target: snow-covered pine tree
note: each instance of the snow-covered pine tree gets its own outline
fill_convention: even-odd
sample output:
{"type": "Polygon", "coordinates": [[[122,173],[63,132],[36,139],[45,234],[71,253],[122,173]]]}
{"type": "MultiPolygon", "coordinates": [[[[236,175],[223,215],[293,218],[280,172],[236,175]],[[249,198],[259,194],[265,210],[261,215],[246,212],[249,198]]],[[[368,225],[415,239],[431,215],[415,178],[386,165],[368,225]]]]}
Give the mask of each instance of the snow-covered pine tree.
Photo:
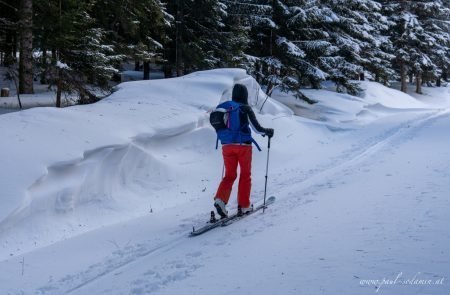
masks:
{"type": "Polygon", "coordinates": [[[393,43],[389,37],[389,30],[392,24],[392,23],[385,14],[384,16],[381,3],[375,0],[376,1],[358,1],[358,9],[352,12],[360,26],[366,29],[361,38],[365,39],[369,46],[363,46],[361,53],[362,63],[361,63],[365,70],[364,74],[368,74],[370,79],[387,84],[394,78],[396,74],[391,62],[395,59],[393,43]]]}
{"type": "MultiPolygon", "coordinates": [[[[450,0],[442,0],[443,6],[443,14],[445,18],[441,18],[438,25],[440,27],[447,33],[447,36],[450,32],[450,22],[448,21],[450,18],[450,0]]],[[[447,54],[444,62],[439,63],[438,61],[440,67],[442,68],[442,73],[441,77],[438,77],[437,81],[437,85],[440,86],[441,82],[441,78],[446,81],[448,82],[448,75],[450,72],[450,65],[448,62],[448,58],[450,58],[450,44],[448,44],[449,41],[450,43],[450,37],[447,38],[447,54]]]]}
{"type": "MultiPolygon", "coordinates": [[[[33,5],[33,1],[29,0],[14,1],[10,0],[0,1],[0,61],[3,65],[13,67],[16,61],[17,52],[20,52],[19,58],[18,73],[13,74],[14,77],[18,75],[18,89],[20,93],[33,93],[33,5]]],[[[16,71],[11,68],[12,72],[16,71]]],[[[0,77],[1,80],[5,77],[0,77]]]]}
{"type": "Polygon", "coordinates": [[[287,2],[299,2],[297,1],[261,0],[245,0],[243,1],[226,1],[228,6],[228,13],[237,17],[241,23],[248,27],[249,35],[249,47],[246,51],[247,67],[248,71],[254,76],[259,83],[265,86],[267,95],[271,95],[274,88],[279,88],[283,91],[290,91],[298,97],[311,102],[300,90],[302,85],[301,81],[303,77],[307,76],[310,72],[320,73],[318,69],[313,67],[303,60],[305,52],[290,40],[296,39],[294,31],[287,27],[286,21],[292,15],[287,2]],[[310,67],[315,68],[311,71],[308,71],[310,67]],[[304,74],[306,70],[308,74],[304,74]]]}
{"type": "Polygon", "coordinates": [[[14,0],[4,0],[0,2],[0,51],[1,65],[8,66],[15,61],[15,54],[13,53],[17,51],[18,19],[19,17],[18,13],[19,3],[14,0]]]}
{"type": "Polygon", "coordinates": [[[417,10],[418,17],[423,24],[423,28],[429,35],[432,45],[428,51],[428,54],[430,58],[437,67],[431,71],[424,70],[422,77],[423,82],[429,83],[432,80],[436,80],[436,84],[440,87],[440,80],[443,75],[443,73],[447,71],[450,65],[450,1],[446,0],[447,1],[434,1],[430,3],[422,3],[418,5],[417,10]]]}
{"type": "Polygon", "coordinates": [[[108,82],[116,69],[111,65],[119,60],[111,46],[105,44],[105,33],[103,29],[95,27],[95,21],[89,14],[93,6],[91,2],[81,2],[74,0],[64,1],[64,5],[59,5],[59,1],[34,1],[40,25],[38,36],[45,36],[45,44],[52,52],[52,57],[45,60],[46,65],[48,82],[56,87],[57,95],[56,106],[61,107],[61,96],[63,91],[69,93],[73,92],[78,94],[80,103],[89,103],[98,100],[95,89],[109,90],[108,82]],[[44,35],[43,31],[52,32],[44,35]],[[41,19],[46,17],[50,19],[41,19]]]}
{"type": "Polygon", "coordinates": [[[327,41],[337,48],[333,56],[320,58],[321,68],[330,75],[330,79],[336,82],[338,87],[342,86],[352,93],[356,92],[358,88],[355,83],[349,82],[350,79],[357,79],[363,77],[365,72],[370,74],[376,80],[388,81],[393,72],[390,66],[390,60],[394,57],[389,53],[391,46],[389,39],[383,36],[383,32],[388,29],[388,20],[382,15],[381,5],[377,1],[369,0],[321,0],[322,9],[325,13],[323,18],[316,23],[314,29],[318,27],[328,34],[327,41]]]}
{"type": "Polygon", "coordinates": [[[235,21],[238,25],[238,29],[242,32],[246,32],[248,38],[245,44],[244,64],[250,74],[254,76],[259,83],[265,85],[270,85],[267,89],[270,93],[271,86],[277,84],[278,77],[277,74],[281,67],[280,61],[274,57],[274,52],[276,31],[278,27],[273,20],[273,0],[220,0],[227,6],[227,15],[235,21]]]}
{"type": "Polygon", "coordinates": [[[224,32],[225,26],[223,21],[226,16],[226,13],[221,4],[216,0],[185,0],[184,16],[182,25],[183,31],[183,39],[184,67],[185,71],[190,72],[196,69],[209,69],[222,66],[222,59],[225,55],[226,44],[228,44],[229,35],[224,32]]]}
{"type": "Polygon", "coordinates": [[[384,1],[384,6],[390,17],[395,24],[391,30],[391,37],[395,46],[396,58],[396,62],[401,79],[401,90],[407,92],[407,73],[415,77],[416,92],[421,94],[422,77],[429,75],[433,77],[437,77],[448,62],[448,34],[445,15],[448,15],[448,10],[440,0],[426,1],[412,1],[403,0],[399,1],[384,1]]]}
{"type": "Polygon", "coordinates": [[[165,5],[159,0],[143,0],[139,1],[131,0],[126,0],[118,2],[114,0],[96,0],[94,8],[92,12],[97,24],[106,31],[109,42],[115,46],[117,52],[126,56],[127,59],[134,60],[137,65],[136,70],[139,70],[139,66],[143,61],[144,67],[144,79],[149,79],[150,62],[163,62],[163,43],[166,42],[165,31],[173,17],[166,12],[165,5]]]}
{"type": "Polygon", "coordinates": [[[350,81],[360,78],[365,71],[376,80],[387,82],[393,73],[390,61],[393,57],[388,51],[393,49],[388,38],[383,36],[382,32],[388,29],[388,21],[381,13],[381,5],[375,1],[369,0],[354,0],[350,1],[338,0],[249,0],[245,1],[229,1],[229,12],[236,14],[241,9],[243,18],[250,28],[251,45],[248,51],[249,55],[256,61],[252,73],[260,83],[265,84],[269,93],[273,87],[278,87],[295,92],[301,98],[300,88],[308,85],[316,88],[320,88],[320,82],[329,79],[335,82],[339,91],[345,90],[351,93],[356,93],[359,89],[356,83],[350,81]]]}
{"type": "Polygon", "coordinates": [[[209,69],[217,67],[229,66],[229,62],[233,60],[233,56],[239,55],[242,50],[240,43],[242,42],[242,37],[231,34],[232,24],[225,24],[225,21],[228,17],[226,10],[226,6],[221,1],[215,0],[178,0],[176,1],[166,1],[167,9],[170,14],[174,16],[173,24],[169,34],[171,41],[168,45],[168,49],[165,54],[167,61],[168,59],[167,68],[175,67],[178,75],[196,70],[209,69]]]}
{"type": "Polygon", "coordinates": [[[224,34],[224,42],[221,42],[223,47],[222,66],[229,67],[248,68],[248,63],[249,61],[244,51],[249,47],[250,42],[249,33],[249,27],[244,24],[241,20],[241,16],[229,12],[229,4],[225,3],[230,1],[224,1],[219,1],[219,5],[221,6],[222,12],[225,16],[223,20],[225,26],[222,34],[224,34]]]}
{"type": "Polygon", "coordinates": [[[274,88],[278,87],[283,91],[289,91],[295,94],[296,97],[310,102],[313,102],[300,91],[301,87],[305,85],[305,80],[307,80],[316,87],[320,86],[319,82],[325,80],[326,75],[318,68],[305,59],[306,55],[305,51],[298,46],[298,25],[291,26],[290,19],[291,19],[296,6],[288,6],[297,4],[298,1],[283,1],[277,0],[272,2],[272,20],[276,26],[272,31],[272,38],[274,43],[270,51],[270,55],[261,58],[262,64],[261,68],[266,80],[267,89],[266,93],[270,95],[274,88]]]}
{"type": "MultiPolygon", "coordinates": [[[[16,89],[20,89],[19,84],[19,68],[17,64],[17,40],[19,28],[18,22],[19,18],[19,3],[12,0],[7,0],[3,1],[0,1],[0,66],[6,67],[6,73],[3,68],[2,72],[4,74],[0,75],[0,80],[10,80],[14,84],[16,89]]],[[[16,91],[19,109],[22,109],[22,105],[20,97],[20,92],[16,91]]],[[[2,95],[6,94],[2,90],[2,95]]]]}
{"type": "Polygon", "coordinates": [[[285,64],[289,64],[294,66],[296,70],[296,75],[291,80],[291,86],[311,86],[314,88],[320,88],[320,83],[330,77],[329,73],[325,72],[329,69],[322,66],[327,64],[326,61],[334,58],[338,48],[329,41],[330,36],[324,28],[323,24],[327,22],[334,22],[337,20],[333,12],[327,7],[322,6],[319,1],[308,1],[298,0],[296,1],[278,1],[277,15],[279,15],[286,20],[284,22],[280,20],[280,35],[278,36],[277,43],[281,57],[285,64]]]}

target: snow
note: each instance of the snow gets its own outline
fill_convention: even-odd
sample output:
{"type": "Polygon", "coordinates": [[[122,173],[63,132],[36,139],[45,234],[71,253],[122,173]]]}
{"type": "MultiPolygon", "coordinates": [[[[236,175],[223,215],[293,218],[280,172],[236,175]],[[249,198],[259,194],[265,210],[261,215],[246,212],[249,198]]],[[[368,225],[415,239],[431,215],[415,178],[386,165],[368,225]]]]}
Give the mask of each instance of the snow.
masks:
{"type": "Polygon", "coordinates": [[[299,48],[293,43],[289,41],[284,37],[278,37],[276,41],[277,45],[280,46],[285,46],[288,54],[296,57],[300,57],[302,58],[306,56],[305,52],[299,48]]]}
{"type": "MultiPolygon", "coordinates": [[[[448,234],[450,139],[446,134],[450,121],[450,88],[424,88],[425,95],[413,97],[372,82],[362,82],[363,93],[358,97],[337,93],[327,84],[323,90],[306,90],[304,94],[319,102],[313,105],[306,104],[285,93],[277,92],[264,104],[265,96],[257,83],[242,70],[224,69],[194,73],[180,78],[122,83],[111,96],[93,105],[77,106],[62,109],[40,108],[1,115],[0,182],[2,189],[0,213],[0,291],[7,294],[272,294],[373,294],[377,289],[363,280],[378,280],[379,294],[448,294],[450,238],[448,234]],[[208,112],[220,102],[230,98],[232,85],[237,82],[245,84],[249,90],[249,99],[262,125],[276,129],[271,148],[268,187],[269,195],[276,195],[277,201],[263,214],[257,213],[236,223],[194,238],[188,238],[189,230],[208,220],[213,197],[222,173],[221,152],[214,149],[216,136],[208,121],[208,112]],[[421,279],[444,280],[442,284],[426,285],[408,284],[407,280],[415,277],[421,279]],[[400,275],[405,284],[382,285],[382,279],[394,279],[400,275]]],[[[253,149],[253,202],[262,202],[267,149],[260,153],[253,149]]],[[[264,148],[266,139],[257,136],[256,140],[264,148]]],[[[237,208],[234,196],[228,208],[237,208]]]]}
{"type": "MultiPolygon", "coordinates": [[[[152,207],[158,211],[185,201],[183,197],[186,193],[178,190],[193,181],[183,177],[178,169],[191,162],[178,157],[176,152],[179,148],[175,143],[171,153],[166,145],[161,146],[158,142],[170,142],[173,136],[178,135],[182,138],[199,138],[199,142],[193,141],[183,148],[196,150],[192,156],[200,158],[203,152],[213,153],[213,150],[201,151],[208,147],[208,141],[214,146],[215,136],[211,130],[205,129],[195,130],[208,122],[206,112],[216,106],[218,97],[229,98],[230,92],[222,93],[224,89],[229,89],[236,79],[248,84],[251,103],[256,97],[254,80],[246,77],[243,71],[231,71],[235,76],[213,71],[208,76],[197,73],[175,80],[164,80],[160,82],[141,82],[123,83],[114,94],[92,106],[77,106],[60,110],[52,108],[42,108],[4,115],[0,119],[0,132],[6,140],[1,147],[1,184],[3,193],[0,211],[0,225],[9,245],[12,239],[20,242],[22,251],[36,245],[45,245],[54,240],[52,233],[41,235],[46,230],[48,218],[61,218],[65,221],[55,226],[55,232],[59,233],[58,238],[70,236],[100,225],[91,221],[91,214],[97,211],[102,214],[98,217],[101,225],[126,219],[147,212],[152,207]],[[169,202],[162,196],[171,188],[177,191],[169,202]],[[151,200],[147,200],[145,194],[150,187],[154,192],[151,200]],[[165,166],[164,161],[170,154],[175,162],[165,166]],[[31,222],[34,226],[31,230],[25,225],[31,222]],[[19,164],[23,169],[13,169],[19,164]],[[20,230],[17,224],[25,224],[20,230]],[[58,138],[64,139],[60,142],[54,140],[58,138]],[[84,131],[88,125],[89,132],[84,131]],[[150,171],[146,167],[153,167],[150,171]]],[[[265,107],[266,113],[290,112],[275,102],[268,102],[265,107]]],[[[193,182],[197,190],[202,189],[200,179],[193,182]]],[[[257,106],[261,106],[264,101],[260,100],[257,106]]]]}
{"type": "Polygon", "coordinates": [[[60,68],[61,69],[70,70],[70,68],[67,64],[62,62],[58,60],[56,63],[56,67],[60,68]]]}

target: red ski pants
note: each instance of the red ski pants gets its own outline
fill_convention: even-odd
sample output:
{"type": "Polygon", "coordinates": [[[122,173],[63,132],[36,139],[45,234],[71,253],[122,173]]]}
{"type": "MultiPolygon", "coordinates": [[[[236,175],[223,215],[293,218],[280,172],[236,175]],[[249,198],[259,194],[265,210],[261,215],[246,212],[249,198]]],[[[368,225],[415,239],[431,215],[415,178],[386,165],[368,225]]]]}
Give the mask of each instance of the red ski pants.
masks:
{"type": "Polygon", "coordinates": [[[235,145],[232,144],[228,145],[223,145],[222,150],[225,168],[225,175],[220,184],[215,197],[221,199],[226,204],[228,203],[231,193],[233,184],[237,176],[237,168],[239,163],[240,170],[240,174],[238,188],[238,205],[242,208],[248,208],[250,205],[251,177],[252,147],[251,145],[235,145]]]}

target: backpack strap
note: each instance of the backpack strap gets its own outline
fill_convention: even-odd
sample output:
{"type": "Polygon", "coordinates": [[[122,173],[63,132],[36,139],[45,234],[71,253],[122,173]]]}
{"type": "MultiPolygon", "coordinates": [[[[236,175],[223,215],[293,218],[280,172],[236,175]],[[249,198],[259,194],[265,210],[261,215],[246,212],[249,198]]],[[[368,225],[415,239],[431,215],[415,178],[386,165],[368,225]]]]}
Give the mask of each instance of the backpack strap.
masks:
{"type": "MultiPolygon", "coordinates": [[[[251,142],[255,145],[258,150],[259,151],[261,152],[262,151],[260,147],[254,138],[250,135],[251,142]]],[[[248,122],[246,125],[247,126],[241,126],[240,135],[240,142],[242,145],[242,134],[241,136],[242,129],[246,128],[246,127],[250,129],[249,124],[248,122]]],[[[239,112],[243,112],[240,108],[240,106],[243,104],[239,103],[239,112]]]]}
{"type": "Polygon", "coordinates": [[[262,151],[260,147],[254,138],[252,136],[251,140],[252,142],[257,148],[260,152],[262,151]]]}

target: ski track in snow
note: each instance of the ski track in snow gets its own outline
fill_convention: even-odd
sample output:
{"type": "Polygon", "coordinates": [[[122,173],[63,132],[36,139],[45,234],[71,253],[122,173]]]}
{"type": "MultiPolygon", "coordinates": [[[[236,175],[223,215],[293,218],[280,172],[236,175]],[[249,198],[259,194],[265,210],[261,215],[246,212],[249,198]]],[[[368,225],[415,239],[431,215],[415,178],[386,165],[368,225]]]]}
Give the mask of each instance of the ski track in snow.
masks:
{"type": "Polygon", "coordinates": [[[284,181],[274,184],[281,189],[287,185],[295,183],[304,186],[311,187],[317,178],[319,182],[324,178],[332,176],[346,169],[346,166],[353,165],[378,152],[394,140],[400,137],[405,139],[411,137],[422,128],[423,128],[431,124],[442,116],[448,115],[448,111],[437,110],[439,111],[432,111],[413,119],[408,120],[385,131],[381,134],[368,140],[353,148],[344,152],[339,156],[331,160],[329,164],[323,167],[319,167],[308,171],[301,177],[295,176],[284,181]]]}
{"type": "MultiPolygon", "coordinates": [[[[200,217],[195,216],[184,220],[186,224],[168,235],[172,237],[155,245],[153,243],[130,245],[112,254],[109,259],[93,264],[83,272],[66,276],[55,282],[50,282],[37,290],[37,294],[84,294],[85,288],[105,280],[113,281],[115,277],[129,270],[136,264],[142,264],[147,265],[148,271],[142,273],[130,282],[130,294],[151,294],[176,281],[183,280],[192,275],[198,269],[204,266],[208,259],[202,251],[201,245],[209,245],[208,241],[200,237],[188,238],[189,222],[196,223],[200,217]],[[168,261],[158,256],[162,254],[171,258],[170,252],[176,249],[182,244],[186,249],[198,247],[199,251],[191,251],[181,257],[177,254],[168,261]]],[[[443,117],[450,115],[447,110],[417,112],[418,115],[384,131],[376,137],[371,138],[346,151],[338,157],[330,160],[330,164],[305,172],[298,170],[296,175],[282,181],[271,180],[271,191],[276,191],[277,199],[276,206],[270,209],[271,220],[260,216],[254,217],[263,223],[248,231],[244,236],[255,234],[274,224],[272,220],[283,214],[281,208],[294,208],[314,202],[320,190],[339,186],[339,175],[348,175],[355,172],[369,158],[381,152],[412,139],[416,133],[443,117]]],[[[227,239],[214,236],[213,240],[219,246],[227,243],[227,239]]],[[[105,288],[102,293],[114,293],[113,289],[105,288]]]]}
{"type": "MultiPolygon", "coordinates": [[[[158,255],[166,253],[177,246],[183,241],[184,237],[178,237],[173,240],[164,243],[148,250],[147,245],[138,245],[130,246],[113,254],[117,255],[116,256],[105,262],[90,266],[86,272],[71,276],[67,276],[61,280],[61,287],[67,287],[66,282],[69,281],[71,285],[76,284],[75,286],[63,292],[66,294],[70,294],[77,291],[95,281],[115,272],[114,276],[120,274],[121,269],[132,264],[140,259],[147,258],[154,255],[158,255]]],[[[45,292],[54,289],[54,286],[50,287],[44,287],[37,290],[45,295],[45,292]]],[[[184,265],[175,262],[175,269],[181,269],[184,265]]],[[[155,276],[155,278],[162,278],[157,272],[148,273],[155,276]]]]}

